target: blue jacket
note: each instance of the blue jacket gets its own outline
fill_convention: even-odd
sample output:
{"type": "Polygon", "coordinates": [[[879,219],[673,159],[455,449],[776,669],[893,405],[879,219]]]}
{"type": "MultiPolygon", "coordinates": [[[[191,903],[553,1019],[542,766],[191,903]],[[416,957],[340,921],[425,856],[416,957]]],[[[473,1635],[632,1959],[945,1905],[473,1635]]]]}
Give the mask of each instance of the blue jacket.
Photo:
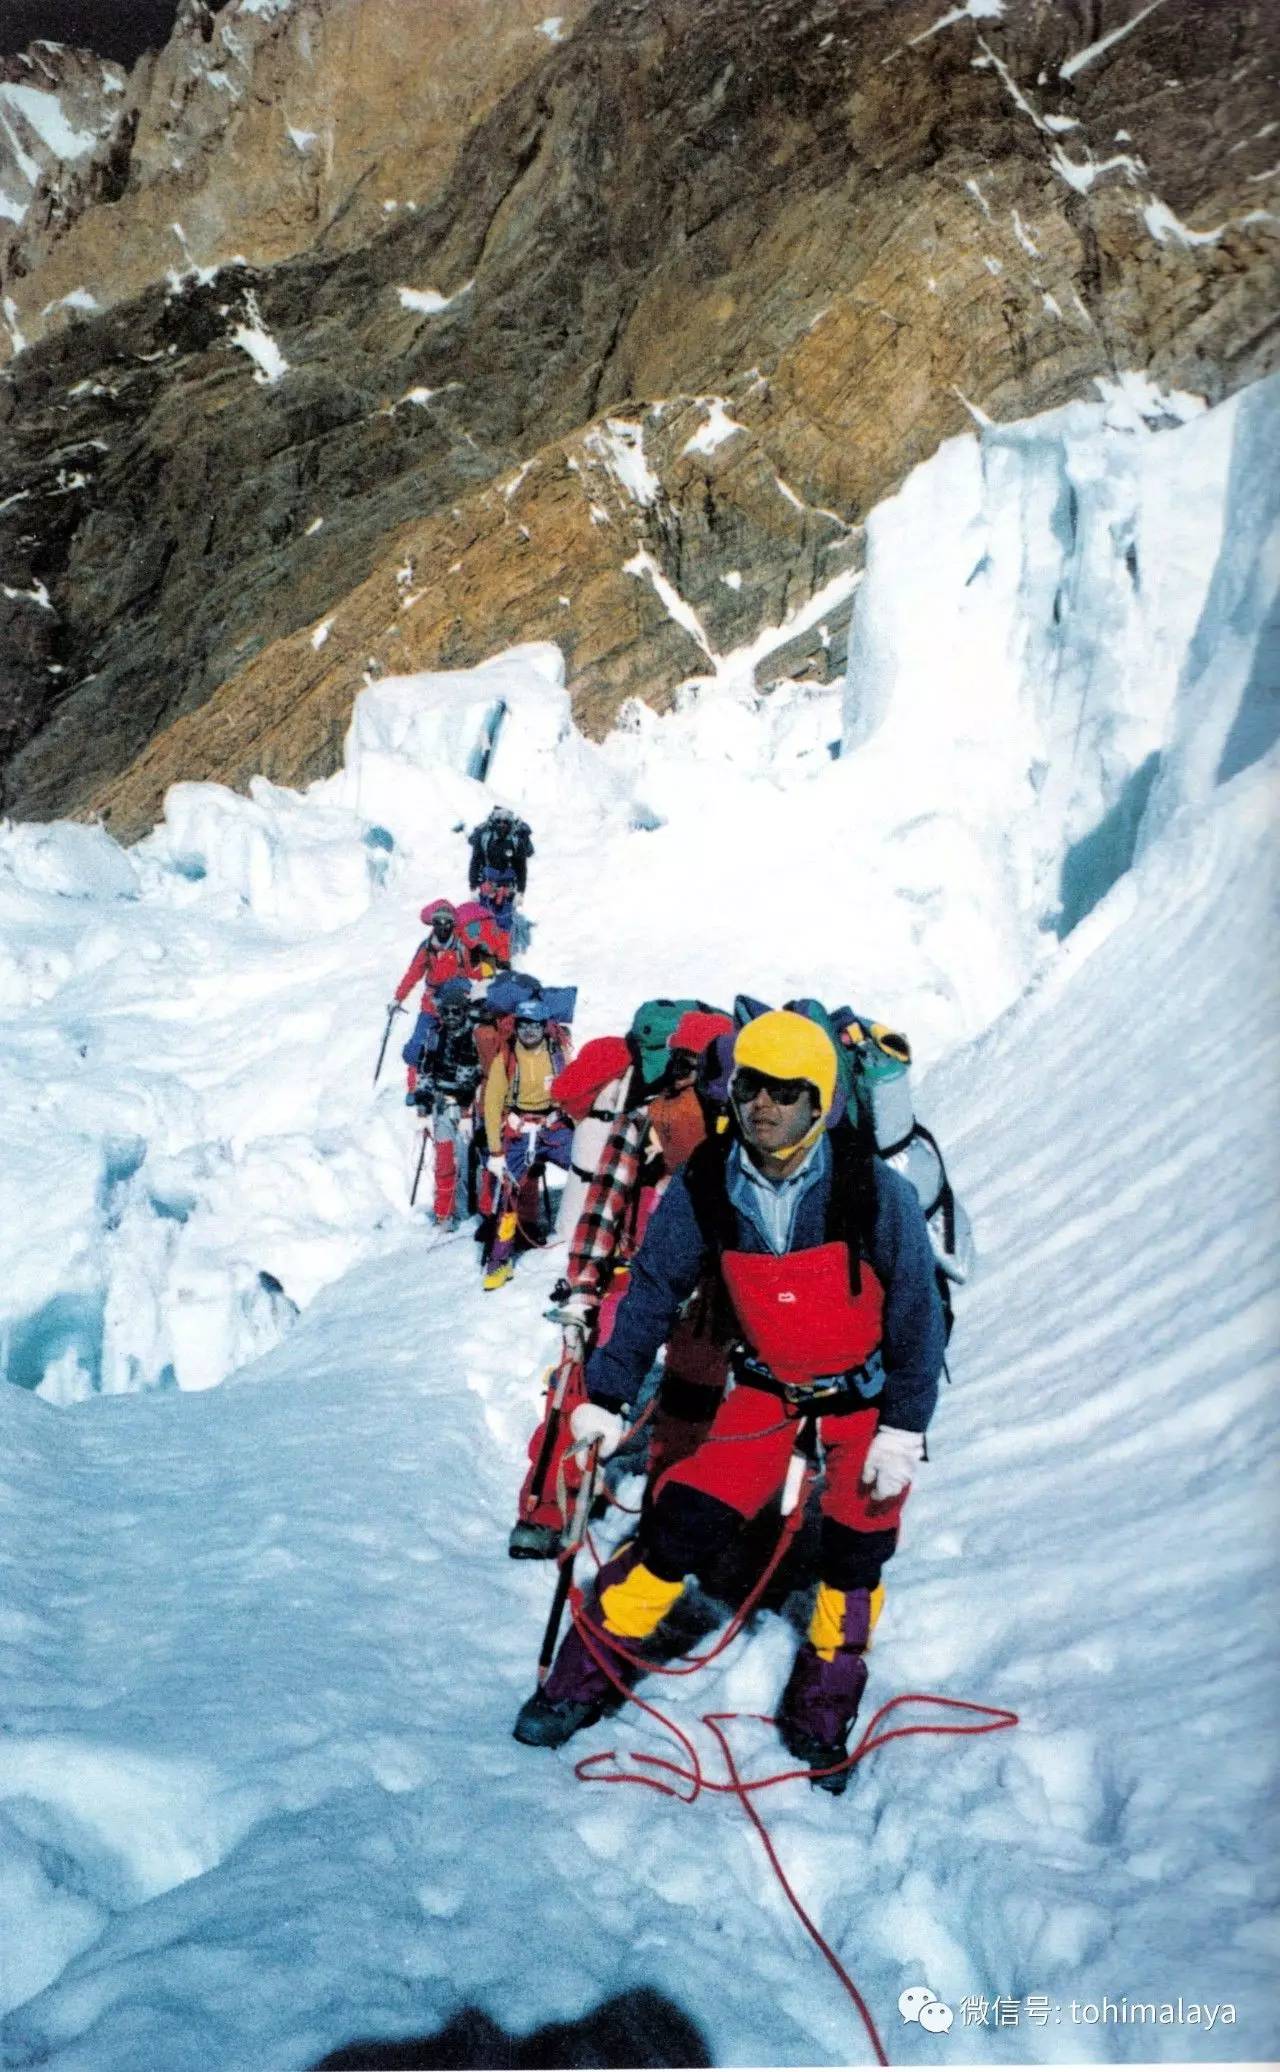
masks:
{"type": "MultiPolygon", "coordinates": [[[[876,1208],[868,1259],[884,1289],[883,1335],[879,1358],[883,1371],[883,1387],[869,1396],[888,1427],[924,1432],[933,1413],[945,1348],[945,1333],[931,1247],[918,1198],[912,1185],[878,1159],[873,1162],[876,1208]]],[[[589,1398],[612,1409],[634,1402],[660,1348],[666,1342],[678,1312],[709,1266],[708,1250],[682,1172],[676,1173],[649,1223],[608,1343],[594,1351],[585,1373],[589,1398]]],[[[788,1250],[801,1251],[824,1243],[831,1187],[829,1159],[825,1170],[798,1200],[788,1250]]],[[[760,1253],[768,1248],[763,1233],[735,1201],[738,1249],[760,1253]]]]}

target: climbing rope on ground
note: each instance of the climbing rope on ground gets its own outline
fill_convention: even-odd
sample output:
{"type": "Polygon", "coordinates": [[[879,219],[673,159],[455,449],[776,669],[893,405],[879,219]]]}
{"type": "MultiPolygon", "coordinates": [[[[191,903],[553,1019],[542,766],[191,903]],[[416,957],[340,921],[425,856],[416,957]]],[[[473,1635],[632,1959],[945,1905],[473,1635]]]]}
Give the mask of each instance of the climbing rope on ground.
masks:
{"type": "MultiPolygon", "coordinates": [[[[557,1631],[566,1601],[582,1641],[626,1703],[633,1704],[659,1724],[687,1754],[687,1764],[641,1751],[628,1752],[635,1769],[605,1768],[619,1761],[617,1749],[597,1751],[577,1761],[574,1774],[583,1783],[638,1785],[691,1805],[704,1793],[734,1797],[757,1832],[768,1861],[801,1925],[856,2007],[879,2065],[891,2063],[864,1995],[796,1894],[753,1797],[778,1785],[802,1779],[811,1783],[815,1773],[806,1765],[751,1779],[742,1777],[726,1730],[741,1719],[776,1727],[773,1715],[712,1712],[701,1715],[701,1724],[715,1737],[727,1774],[723,1780],[708,1776],[693,1739],[673,1720],[633,1690],[615,1670],[618,1658],[651,1674],[683,1677],[698,1672],[727,1650],[753,1612],[778,1569],[801,1522],[814,1472],[808,1465],[792,1508],[784,1518],[778,1541],[756,1584],[712,1648],[674,1663],[657,1663],[629,1650],[610,1634],[607,1651],[598,1644],[604,1638],[586,1617],[584,1591],[571,1580],[578,1547],[585,1545],[600,1565],[589,1536],[589,1521],[597,1464],[593,1448],[589,1471],[579,1492],[571,1539],[561,1557],[554,1620],[557,1631]]],[[[892,1697],[876,1711],[853,1750],[821,1775],[851,1772],[873,1752],[895,1740],[924,1735],[973,1737],[1017,1726],[1019,1715],[1007,1709],[935,1694],[911,1692],[892,1697]],[[917,1721],[877,1731],[891,1715],[906,1706],[929,1706],[975,1716],[972,1724],[917,1721]]],[[[545,1663],[551,1655],[544,1642],[545,1663]]]]}

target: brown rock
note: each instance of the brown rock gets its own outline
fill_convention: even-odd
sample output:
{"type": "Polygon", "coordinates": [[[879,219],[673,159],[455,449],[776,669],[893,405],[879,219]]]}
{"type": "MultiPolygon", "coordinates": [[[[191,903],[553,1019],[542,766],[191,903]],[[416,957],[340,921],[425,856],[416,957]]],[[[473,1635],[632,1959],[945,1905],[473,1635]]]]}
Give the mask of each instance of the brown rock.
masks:
{"type": "MultiPolygon", "coordinates": [[[[67,294],[91,295],[101,308],[127,301],[158,281],[243,260],[256,268],[314,250],[350,250],[369,242],[401,212],[416,213],[440,200],[467,132],[555,47],[537,25],[548,19],[544,0],[433,0],[429,9],[396,0],[293,0],[279,9],[213,11],[189,0],[164,51],[146,54],[128,76],[112,66],[113,91],[88,110],[103,132],[95,151],[62,166],[46,152],[34,204],[0,256],[0,280],[28,344],[68,319],[67,294]]],[[[102,61],[71,51],[58,60],[57,86],[72,119],[86,112],[85,76],[102,61]]],[[[567,32],[587,0],[565,0],[559,11],[567,32]]]]}
{"type": "MultiPolygon", "coordinates": [[[[173,777],[272,774],[295,783],[331,767],[364,671],[468,664],[519,638],[560,639],[579,717],[598,730],[636,693],[662,705],[679,681],[785,619],[858,556],[865,512],[976,412],[1007,420],[1091,392],[1093,379],[1133,365],[1216,399],[1275,361],[1277,220],[1269,209],[1267,107],[1276,18],[1257,0],[1167,0],[1148,28],[1117,1],[1011,5],[1001,20],[953,18],[933,0],[602,0],[463,138],[444,198],[358,244],[148,297],[24,352],[10,367],[0,458],[25,502],[0,513],[0,552],[11,588],[40,583],[51,608],[10,668],[8,800],[20,812],[106,807],[124,831],[145,826],[173,777]],[[436,313],[402,306],[404,283],[457,296],[436,313]],[[274,383],[249,358],[268,334],[289,364],[274,383]],[[699,438],[721,409],[742,429],[716,443],[699,438]],[[60,491],[55,467],[90,480],[60,491]]],[[[775,652],[761,672],[837,666],[831,625],[775,652]]],[[[298,0],[298,20],[342,15],[342,0],[298,0]]]]}

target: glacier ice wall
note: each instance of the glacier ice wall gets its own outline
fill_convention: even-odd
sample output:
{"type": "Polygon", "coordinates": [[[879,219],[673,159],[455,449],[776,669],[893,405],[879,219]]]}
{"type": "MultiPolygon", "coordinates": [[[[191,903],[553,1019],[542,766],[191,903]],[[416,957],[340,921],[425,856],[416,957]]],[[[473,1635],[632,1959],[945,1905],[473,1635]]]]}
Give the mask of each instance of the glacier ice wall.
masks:
{"type": "Polygon", "coordinates": [[[1276,604],[1280,589],[1280,376],[1259,384],[1209,412],[1187,396],[1162,397],[1140,376],[1100,385],[1101,399],[950,441],[868,520],[866,578],[853,608],[841,749],[850,755],[888,733],[918,745],[922,805],[967,782],[972,743],[981,742],[1020,802],[1006,836],[1023,912],[1060,935],[1069,932],[1131,863],[1144,834],[1264,753],[1280,730],[1276,604]]]}

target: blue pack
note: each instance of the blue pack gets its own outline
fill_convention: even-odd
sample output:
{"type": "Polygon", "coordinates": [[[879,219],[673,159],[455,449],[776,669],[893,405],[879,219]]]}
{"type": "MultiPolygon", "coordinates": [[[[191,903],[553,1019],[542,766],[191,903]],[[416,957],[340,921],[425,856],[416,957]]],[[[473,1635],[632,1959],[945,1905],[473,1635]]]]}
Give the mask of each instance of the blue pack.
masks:
{"type": "Polygon", "coordinates": [[[500,973],[491,981],[485,996],[486,1007],[497,1017],[515,1013],[521,1001],[544,993],[540,982],[530,974],[509,971],[500,973]]]}
{"type": "Polygon", "coordinates": [[[404,1046],[401,1055],[405,1065],[419,1069],[435,1049],[439,1033],[439,1022],[434,1012],[428,1009],[419,1012],[411,1034],[404,1046]]]}
{"type": "Polygon", "coordinates": [[[552,1021],[564,1027],[571,1026],[576,1007],[578,990],[576,986],[542,988],[540,996],[547,1006],[552,1021]]]}

